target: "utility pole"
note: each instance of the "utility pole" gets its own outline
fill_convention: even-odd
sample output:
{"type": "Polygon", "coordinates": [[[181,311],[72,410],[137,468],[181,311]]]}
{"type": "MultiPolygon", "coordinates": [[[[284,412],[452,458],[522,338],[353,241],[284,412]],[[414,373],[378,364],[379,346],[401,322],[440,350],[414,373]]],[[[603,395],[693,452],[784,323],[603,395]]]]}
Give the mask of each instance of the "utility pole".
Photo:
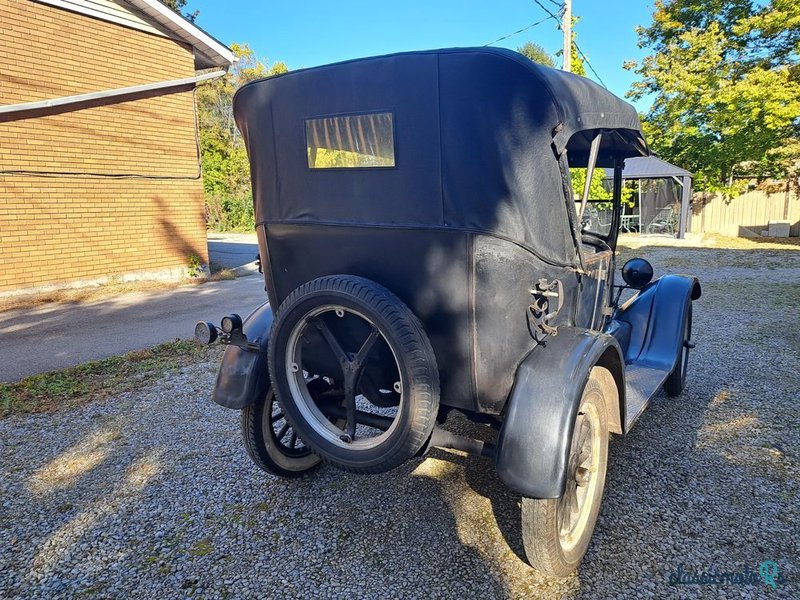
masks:
{"type": "Polygon", "coordinates": [[[571,47],[572,43],[571,36],[571,0],[563,0],[564,4],[562,19],[563,43],[563,56],[562,70],[569,72],[571,72],[571,47]]]}

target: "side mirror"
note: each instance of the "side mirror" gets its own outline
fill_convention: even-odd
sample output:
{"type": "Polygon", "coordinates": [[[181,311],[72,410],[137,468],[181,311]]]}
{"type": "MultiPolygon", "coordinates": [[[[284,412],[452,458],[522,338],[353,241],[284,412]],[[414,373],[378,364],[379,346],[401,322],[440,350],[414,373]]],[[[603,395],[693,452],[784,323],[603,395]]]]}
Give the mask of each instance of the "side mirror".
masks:
{"type": "Polygon", "coordinates": [[[635,289],[642,289],[652,280],[654,273],[652,265],[646,260],[641,258],[633,258],[625,263],[622,269],[622,277],[628,286],[635,289]]]}

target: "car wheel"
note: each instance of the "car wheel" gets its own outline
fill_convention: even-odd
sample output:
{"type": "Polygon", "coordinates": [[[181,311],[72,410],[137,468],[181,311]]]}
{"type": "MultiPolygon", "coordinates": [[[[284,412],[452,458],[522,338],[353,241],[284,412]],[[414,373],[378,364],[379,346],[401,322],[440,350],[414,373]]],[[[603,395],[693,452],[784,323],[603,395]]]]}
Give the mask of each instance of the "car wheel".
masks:
{"type": "Polygon", "coordinates": [[[667,395],[671,397],[675,397],[681,394],[685,386],[688,367],[689,353],[691,347],[692,313],[692,303],[690,300],[687,306],[682,339],[682,343],[677,362],[673,370],[665,382],[664,389],[667,395]]]}
{"type": "Polygon", "coordinates": [[[276,400],[274,391],[271,386],[264,397],[258,400],[241,411],[241,431],[245,447],[252,461],[261,469],[272,474],[287,478],[298,477],[312,470],[320,464],[321,460],[299,437],[291,424],[287,421],[283,410],[276,400]]]}
{"type": "Polygon", "coordinates": [[[613,406],[617,389],[611,373],[603,367],[594,367],[586,384],[574,424],[568,463],[566,489],[560,498],[548,499],[522,498],[522,529],[524,548],[531,566],[544,574],[559,577],[567,576],[577,568],[588,547],[596,522],[604,489],[608,451],[608,422],[606,406],[613,406]]]}
{"type": "Polygon", "coordinates": [[[305,442],[328,462],[349,471],[367,473],[385,472],[396,467],[417,454],[430,437],[439,405],[439,373],[433,349],[420,321],[400,299],[377,283],[356,276],[336,275],[321,278],[305,283],[290,294],[279,308],[272,328],[268,357],[271,377],[280,403],[286,410],[286,417],[305,442]],[[309,392],[308,372],[340,384],[338,405],[316,399],[309,392]]]}

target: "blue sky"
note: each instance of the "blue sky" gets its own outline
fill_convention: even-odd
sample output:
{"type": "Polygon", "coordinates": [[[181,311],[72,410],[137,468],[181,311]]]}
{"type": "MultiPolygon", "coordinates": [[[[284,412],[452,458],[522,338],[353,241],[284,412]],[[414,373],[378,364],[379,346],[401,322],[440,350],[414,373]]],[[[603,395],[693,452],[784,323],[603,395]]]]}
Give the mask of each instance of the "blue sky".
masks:
{"type": "MultiPolygon", "coordinates": [[[[270,62],[282,60],[292,69],[313,66],[353,58],[400,51],[460,46],[480,46],[546,17],[546,13],[532,0],[408,0],[401,2],[342,0],[338,2],[311,0],[272,2],[253,0],[189,0],[185,9],[201,11],[196,23],[225,43],[247,42],[259,57],[270,62]]],[[[635,26],[649,24],[653,1],[633,0],[573,0],[573,13],[583,17],[576,28],[578,44],[610,90],[618,95],[626,93],[635,77],[621,67],[624,60],[642,58],[645,53],[636,46],[635,26]]],[[[494,45],[515,48],[527,41],[538,43],[551,53],[560,50],[562,37],[553,20],[548,21],[494,45]]],[[[539,0],[553,12],[557,12],[556,0],[539,0]]],[[[636,108],[646,110],[649,103],[640,101],[636,108]]]]}

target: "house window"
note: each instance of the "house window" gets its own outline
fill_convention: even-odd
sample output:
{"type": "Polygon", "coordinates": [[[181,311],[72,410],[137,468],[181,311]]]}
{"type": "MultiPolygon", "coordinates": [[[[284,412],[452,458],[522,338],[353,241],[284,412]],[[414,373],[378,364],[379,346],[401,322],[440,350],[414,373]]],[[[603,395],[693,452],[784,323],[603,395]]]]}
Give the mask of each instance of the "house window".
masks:
{"type": "Polygon", "coordinates": [[[388,112],[356,114],[305,119],[308,164],[309,168],[318,169],[395,167],[395,160],[393,114],[388,112]]]}

